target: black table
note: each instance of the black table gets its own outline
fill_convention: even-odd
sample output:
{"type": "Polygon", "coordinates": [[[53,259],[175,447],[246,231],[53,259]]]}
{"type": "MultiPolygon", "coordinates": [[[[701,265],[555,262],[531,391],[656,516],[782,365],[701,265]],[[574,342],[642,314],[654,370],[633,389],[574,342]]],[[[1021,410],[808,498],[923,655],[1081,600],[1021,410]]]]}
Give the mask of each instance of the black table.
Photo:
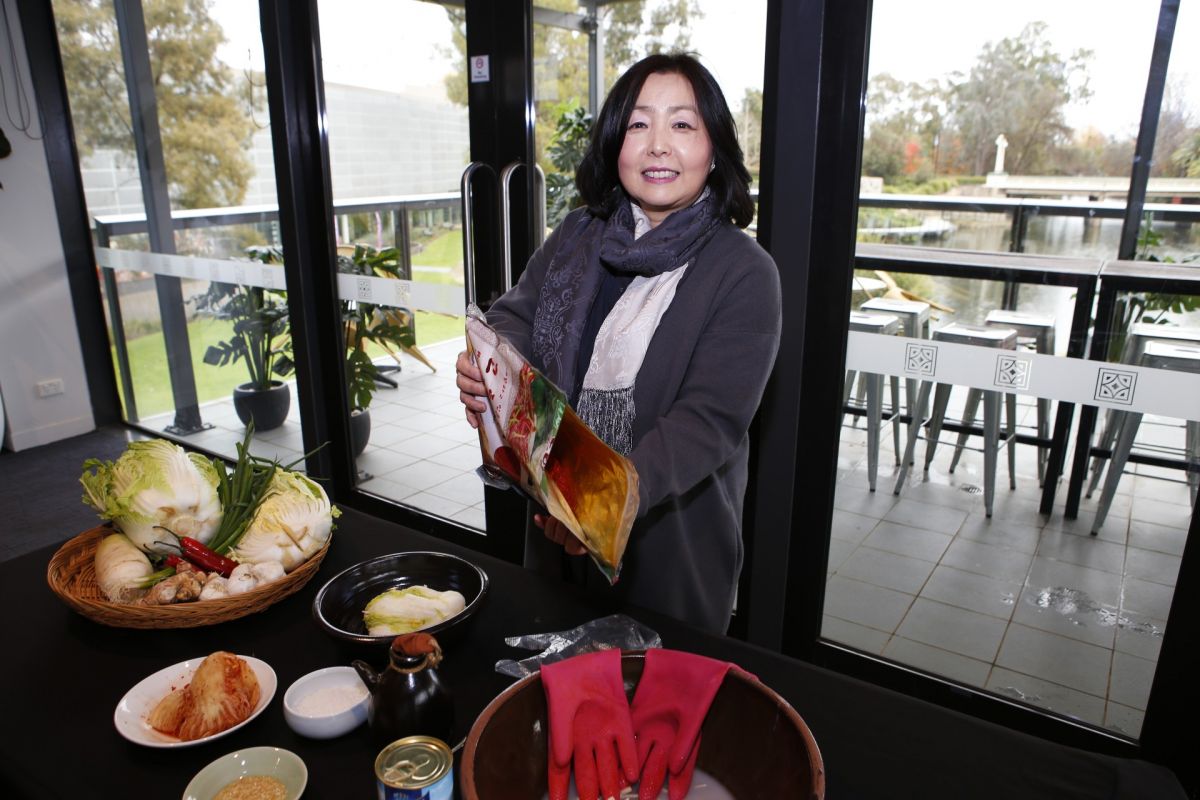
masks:
{"type": "MultiPolygon", "coordinates": [[[[0,670],[5,726],[0,752],[0,797],[177,798],[196,771],[219,756],[243,747],[274,744],[301,755],[310,771],[307,798],[373,798],[373,760],[378,750],[365,726],[339,739],[315,742],[292,733],[282,717],[282,694],[295,679],[317,668],[346,663],[363,652],[348,649],[319,630],[309,615],[312,597],[325,580],[345,567],[378,554],[413,549],[436,549],[468,557],[489,572],[492,592],[462,641],[449,648],[440,673],[454,691],[461,736],[484,706],[512,680],[493,671],[497,659],[529,655],[503,645],[503,636],[568,628],[616,610],[519,568],[364,515],[346,511],[320,572],[305,589],[262,613],[211,628],[153,631],[114,629],[96,624],[70,611],[47,588],[44,575],[54,548],[44,549],[0,565],[0,592],[5,608],[0,670]],[[126,741],[113,729],[113,711],[125,691],[163,667],[219,649],[260,657],[273,666],[280,682],[276,695],[262,715],[238,731],[208,744],[173,750],[148,749],[126,741]]],[[[658,630],[665,645],[737,662],[786,697],[811,727],[824,756],[829,798],[1183,798],[1185,793],[1168,769],[1144,762],[1107,757],[1053,744],[824,670],[733,640],[703,634],[650,612],[626,612],[658,630]]]]}

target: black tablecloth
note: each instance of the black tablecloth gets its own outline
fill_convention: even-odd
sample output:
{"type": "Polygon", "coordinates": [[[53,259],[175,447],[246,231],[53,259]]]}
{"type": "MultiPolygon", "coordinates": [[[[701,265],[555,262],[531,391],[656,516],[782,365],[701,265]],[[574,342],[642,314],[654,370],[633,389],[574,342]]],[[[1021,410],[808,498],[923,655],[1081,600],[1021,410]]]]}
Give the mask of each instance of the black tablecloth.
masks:
{"type": "MultiPolygon", "coordinates": [[[[349,510],[341,519],[329,553],[318,575],[300,592],[257,615],[205,629],[153,631],[115,629],[93,623],[66,608],[46,586],[45,571],[54,549],[48,548],[0,565],[4,625],[0,648],[0,689],[3,693],[4,729],[0,746],[0,794],[5,797],[175,798],[204,764],[242,747],[273,745],[294,751],[307,763],[311,798],[373,798],[373,760],[378,750],[365,726],[337,740],[313,741],[294,734],[283,721],[282,694],[295,679],[317,668],[346,663],[362,654],[325,635],[311,619],[310,605],[317,588],[341,569],[377,554],[429,548],[463,555],[483,567],[491,578],[491,592],[464,639],[449,648],[439,672],[454,692],[461,737],[486,704],[512,680],[493,671],[496,660],[529,655],[503,645],[504,636],[565,629],[616,610],[508,564],[349,510]],[[161,668],[220,649],[256,656],[268,662],[277,673],[280,688],[264,713],[241,729],[212,743],[172,750],[150,749],[125,741],[113,727],[113,713],[120,698],[136,683],[161,668]]],[[[666,646],[737,662],[784,696],[809,724],[824,756],[829,798],[1183,798],[1185,793],[1169,770],[1143,762],[1108,757],[1059,746],[735,641],[699,633],[659,616],[634,610],[627,612],[660,632],[666,646]]],[[[385,656],[371,657],[382,668],[385,656]]]]}

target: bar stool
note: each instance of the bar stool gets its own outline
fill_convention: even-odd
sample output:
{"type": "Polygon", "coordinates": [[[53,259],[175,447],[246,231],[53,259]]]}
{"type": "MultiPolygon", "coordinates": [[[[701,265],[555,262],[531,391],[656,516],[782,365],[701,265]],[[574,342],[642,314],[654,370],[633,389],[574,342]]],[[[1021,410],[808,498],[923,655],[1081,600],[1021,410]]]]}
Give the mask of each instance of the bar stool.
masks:
{"type": "MultiPolygon", "coordinates": [[[[986,516],[991,517],[993,507],[997,458],[999,445],[999,426],[1001,391],[982,390],[984,413],[984,497],[986,516]]],[[[954,323],[933,331],[932,340],[999,349],[1015,350],[1018,332],[1010,328],[988,327],[954,323]]],[[[926,454],[924,468],[927,472],[934,456],[953,384],[938,383],[928,427],[926,454]]],[[[1005,437],[1009,452],[1009,466],[1010,488],[1015,489],[1015,455],[1012,449],[1015,433],[1015,396],[1008,395],[1008,432],[1005,437]]],[[[910,428],[905,454],[894,492],[899,495],[914,457],[917,436],[915,428],[910,428]]],[[[923,381],[917,403],[919,409],[925,409],[933,386],[933,381],[923,381]]]]}
{"type": "MultiPolygon", "coordinates": [[[[1183,345],[1200,344],[1200,329],[1169,325],[1161,325],[1145,323],[1134,323],[1129,328],[1122,350],[1121,363],[1130,364],[1139,364],[1149,342],[1175,343],[1183,345]]],[[[1095,446],[1111,451],[1127,412],[1110,409],[1106,411],[1104,425],[1095,446]]],[[[1094,456],[1091,465],[1091,474],[1085,497],[1091,498],[1103,475],[1105,459],[1100,456],[1094,456]]]]}
{"type": "MultiPolygon", "coordinates": [[[[1033,314],[998,309],[989,312],[985,320],[985,326],[1017,330],[1019,345],[1031,346],[1037,353],[1053,355],[1055,348],[1055,318],[1049,315],[1033,314]]],[[[1050,434],[1050,399],[1038,397],[1037,402],[1037,434],[1040,439],[1048,439],[1050,434]]],[[[963,426],[970,426],[974,421],[982,390],[970,389],[963,414],[963,426]]],[[[949,471],[953,473],[959,461],[970,432],[963,431],[959,433],[949,471]]],[[[1039,444],[1037,466],[1039,486],[1044,482],[1045,467],[1049,452],[1047,447],[1039,444]]]]}
{"type": "MultiPolygon", "coordinates": [[[[1105,480],[1091,532],[1095,535],[1105,520],[1131,451],[1134,440],[1143,417],[1140,411],[1121,412],[1122,417],[1111,461],[1105,480]]],[[[1200,373],[1200,347],[1180,345],[1157,341],[1150,341],[1145,344],[1140,360],[1141,366],[1200,373]]],[[[1187,420],[1185,446],[1187,460],[1192,468],[1186,472],[1193,505],[1200,487],[1200,474],[1193,470],[1200,462],[1200,421],[1187,420]]]]}
{"type": "MultiPolygon", "coordinates": [[[[859,306],[861,311],[871,313],[892,314],[900,319],[904,336],[911,338],[929,339],[931,305],[925,302],[883,297],[877,297],[867,300],[859,306]]],[[[913,378],[905,378],[906,406],[910,421],[909,425],[910,431],[914,430],[918,418],[923,417],[925,409],[921,407],[919,415],[914,405],[918,395],[919,381],[913,378]]],[[[897,447],[897,459],[900,454],[897,447]]]]}
{"type": "MultiPolygon", "coordinates": [[[[862,373],[866,390],[868,465],[868,478],[870,491],[875,491],[879,456],[879,438],[882,415],[883,393],[883,376],[877,373],[862,373]]],[[[892,315],[872,314],[850,311],[849,330],[892,336],[899,331],[900,323],[898,318],[892,315]]],[[[899,414],[899,378],[891,375],[892,410],[894,449],[898,452],[900,448],[899,430],[895,423],[899,414]]],[[[856,372],[848,370],[843,389],[843,409],[848,406],[850,393],[856,372]]]]}

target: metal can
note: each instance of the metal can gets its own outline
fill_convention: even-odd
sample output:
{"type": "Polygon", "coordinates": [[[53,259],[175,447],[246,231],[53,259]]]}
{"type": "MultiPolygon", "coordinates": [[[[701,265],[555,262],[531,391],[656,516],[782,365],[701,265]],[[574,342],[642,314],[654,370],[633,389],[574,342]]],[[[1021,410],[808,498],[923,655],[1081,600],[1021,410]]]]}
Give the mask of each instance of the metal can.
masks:
{"type": "Polygon", "coordinates": [[[376,758],[375,767],[379,800],[453,800],[453,755],[447,744],[437,738],[426,736],[409,736],[387,745],[376,758]]]}

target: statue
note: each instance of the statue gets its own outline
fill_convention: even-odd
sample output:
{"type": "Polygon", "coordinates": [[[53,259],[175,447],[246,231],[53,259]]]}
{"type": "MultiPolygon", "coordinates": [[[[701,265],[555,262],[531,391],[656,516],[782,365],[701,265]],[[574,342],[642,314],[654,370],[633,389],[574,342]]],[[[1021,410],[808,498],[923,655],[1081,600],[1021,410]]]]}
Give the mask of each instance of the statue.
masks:
{"type": "Polygon", "coordinates": [[[995,141],[997,149],[995,163],[993,172],[999,174],[1004,174],[1004,169],[1005,154],[1008,144],[1007,140],[1004,134],[1000,134],[995,141]]]}

